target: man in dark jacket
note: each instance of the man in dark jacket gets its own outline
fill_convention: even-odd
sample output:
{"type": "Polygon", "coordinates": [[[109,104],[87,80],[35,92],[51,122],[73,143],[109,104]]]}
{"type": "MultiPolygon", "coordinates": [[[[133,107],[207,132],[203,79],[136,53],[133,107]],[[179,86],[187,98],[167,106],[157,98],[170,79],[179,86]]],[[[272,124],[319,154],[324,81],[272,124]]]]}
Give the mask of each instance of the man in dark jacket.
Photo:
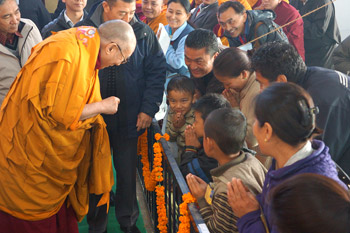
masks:
{"type": "Polygon", "coordinates": [[[333,160],[348,174],[350,174],[350,126],[349,122],[350,116],[350,77],[340,72],[318,67],[307,67],[293,46],[285,43],[276,42],[267,44],[254,53],[252,60],[252,65],[256,72],[256,77],[263,89],[271,83],[276,81],[279,82],[292,82],[297,84],[304,88],[312,97],[315,105],[319,107],[319,113],[316,117],[316,121],[317,127],[323,129],[323,133],[320,137],[328,147],[333,160]]]}
{"type": "Polygon", "coordinates": [[[219,52],[218,42],[215,34],[211,31],[203,29],[197,29],[189,33],[185,41],[185,62],[190,72],[191,77],[194,81],[196,88],[196,93],[197,97],[202,96],[208,93],[216,93],[221,94],[224,89],[223,84],[219,82],[216,78],[213,73],[213,64],[215,59],[219,52]]]}
{"type": "Polygon", "coordinates": [[[334,69],[344,73],[348,75],[350,74],[350,36],[349,36],[344,40],[342,41],[338,47],[334,50],[332,58],[334,66],[334,69]]]}
{"type": "Polygon", "coordinates": [[[34,0],[19,0],[19,6],[22,18],[26,18],[31,20],[35,23],[39,30],[40,32],[44,26],[50,22],[51,22],[51,16],[50,14],[45,7],[42,1],[34,0]]]}
{"type": "MultiPolygon", "coordinates": [[[[56,19],[59,15],[65,8],[66,7],[64,2],[62,0],[58,0],[57,6],[54,12],[54,13],[50,14],[52,15],[52,19],[56,19]]],[[[104,0],[87,0],[87,5],[86,3],[85,11],[89,13],[91,11],[89,10],[94,10],[93,7],[99,3],[103,1],[104,0]]]]}
{"type": "Polygon", "coordinates": [[[82,20],[83,20],[83,18],[87,16],[87,12],[84,9],[86,5],[87,0],[85,0],[77,2],[74,0],[64,0],[66,6],[66,10],[63,10],[57,18],[48,24],[42,29],[41,33],[43,40],[52,34],[51,31],[56,32],[64,30],[71,28],[78,22],[82,20]]]}
{"type": "MultiPolygon", "coordinates": [[[[333,3],[332,3],[303,18],[304,24],[304,35],[305,57],[305,62],[307,66],[319,66],[327,68],[331,68],[332,62],[331,57],[336,45],[340,43],[341,39],[339,30],[335,16],[335,8],[333,3]]],[[[299,11],[301,15],[303,15],[327,3],[331,2],[331,0],[299,0],[305,3],[300,6],[299,11]]]]}
{"type": "MultiPolygon", "coordinates": [[[[134,16],[136,5],[135,0],[106,0],[97,6],[94,11],[90,12],[88,17],[76,25],[88,25],[97,27],[105,21],[116,19],[121,19],[129,23],[132,27],[136,36],[137,42],[136,48],[129,61],[124,60],[125,64],[117,67],[115,66],[101,70],[99,74],[101,87],[101,95],[105,98],[109,96],[117,96],[120,100],[119,111],[114,115],[104,117],[110,137],[110,141],[113,152],[114,165],[117,173],[117,185],[115,203],[116,216],[121,228],[125,232],[131,232],[135,233],[139,232],[136,226],[136,222],[139,214],[136,196],[136,180],[137,146],[138,137],[150,124],[162,101],[166,71],[166,61],[164,55],[153,31],[145,24],[141,22],[134,16]]],[[[107,221],[106,206],[103,208],[95,208],[99,198],[91,198],[92,204],[87,218],[91,232],[104,232],[106,229],[107,221]]]]}
{"type": "Polygon", "coordinates": [[[197,28],[200,28],[207,29],[212,31],[217,24],[218,23],[216,14],[218,9],[218,1],[216,0],[204,0],[195,10],[191,16],[189,21],[194,24],[197,28]]]}
{"type": "Polygon", "coordinates": [[[274,32],[270,32],[278,27],[278,25],[274,23],[275,15],[274,11],[266,10],[263,11],[257,10],[246,11],[244,7],[241,3],[237,2],[227,1],[220,6],[218,10],[218,15],[219,23],[225,31],[224,36],[228,39],[230,47],[238,47],[245,44],[250,44],[252,40],[253,40],[269,32],[269,34],[253,42],[251,47],[247,47],[247,49],[257,48],[264,44],[268,42],[277,41],[283,41],[288,42],[288,40],[282,29],[280,29],[274,32]]]}

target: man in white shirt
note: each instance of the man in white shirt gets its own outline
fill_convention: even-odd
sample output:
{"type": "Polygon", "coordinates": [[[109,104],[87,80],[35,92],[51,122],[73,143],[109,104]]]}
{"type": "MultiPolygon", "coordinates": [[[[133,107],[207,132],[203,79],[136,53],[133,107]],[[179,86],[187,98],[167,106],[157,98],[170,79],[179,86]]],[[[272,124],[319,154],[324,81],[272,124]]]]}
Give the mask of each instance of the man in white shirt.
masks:
{"type": "Polygon", "coordinates": [[[47,38],[48,37],[53,33],[51,32],[55,32],[68,29],[73,27],[76,23],[84,19],[85,16],[87,16],[87,12],[84,9],[87,3],[87,0],[62,0],[66,5],[66,10],[63,10],[57,18],[48,24],[43,28],[41,32],[43,39],[47,38]]]}

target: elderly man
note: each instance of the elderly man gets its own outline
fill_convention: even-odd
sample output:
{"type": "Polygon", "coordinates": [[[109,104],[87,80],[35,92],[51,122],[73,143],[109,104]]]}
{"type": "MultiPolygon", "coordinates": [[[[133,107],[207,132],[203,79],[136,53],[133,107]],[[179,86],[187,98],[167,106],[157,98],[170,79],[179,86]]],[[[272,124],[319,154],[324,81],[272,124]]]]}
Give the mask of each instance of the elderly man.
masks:
{"type": "Polygon", "coordinates": [[[250,47],[247,47],[247,49],[256,48],[268,42],[277,41],[284,41],[288,42],[288,40],[282,29],[273,32],[271,32],[279,26],[274,23],[275,15],[273,11],[246,10],[242,4],[238,2],[227,1],[220,6],[218,10],[218,17],[220,26],[224,29],[224,35],[228,40],[230,47],[238,47],[242,45],[252,43],[250,47]],[[253,42],[249,42],[261,36],[262,37],[257,40],[253,42]],[[262,36],[266,33],[270,33],[268,35],[262,36]]]}
{"type": "MultiPolygon", "coordinates": [[[[118,67],[111,67],[100,71],[101,93],[103,97],[116,96],[121,99],[121,104],[118,113],[110,116],[103,116],[106,122],[111,144],[113,151],[113,158],[117,176],[116,201],[115,205],[116,217],[124,232],[138,232],[136,225],[139,212],[136,196],[136,178],[137,148],[138,136],[143,133],[145,128],[149,127],[155,114],[159,110],[159,106],[162,101],[164,87],[166,68],[166,63],[164,55],[153,31],[145,24],[139,21],[134,15],[137,3],[133,0],[106,0],[99,4],[93,12],[82,22],[77,24],[84,25],[97,26],[106,21],[114,19],[121,19],[131,25],[136,36],[137,44],[135,51],[128,62],[118,67]]],[[[104,232],[107,224],[106,206],[102,206],[96,210],[90,209],[88,216],[89,230],[93,232],[104,232]],[[98,215],[95,211],[99,211],[98,215]]],[[[98,201],[99,197],[90,196],[91,202],[98,201]]]]}
{"type": "Polygon", "coordinates": [[[101,204],[107,203],[113,183],[113,176],[107,131],[101,114],[113,114],[118,110],[119,99],[113,96],[102,100],[99,87],[98,69],[124,63],[135,49],[136,39],[131,27],[122,21],[111,21],[97,28],[89,27],[75,28],[60,32],[36,46],[31,56],[16,78],[0,110],[0,142],[0,228],[3,233],[24,232],[78,232],[77,220],[81,220],[89,209],[88,198],[89,193],[101,194],[105,197],[101,204]]]}
{"type": "Polygon", "coordinates": [[[224,88],[223,84],[219,82],[216,78],[213,73],[213,66],[214,60],[217,56],[219,52],[218,42],[215,34],[211,31],[203,29],[196,29],[188,34],[185,43],[185,62],[195,83],[196,87],[197,97],[203,96],[207,93],[217,93],[221,94],[223,92],[224,88]]]}
{"type": "Polygon", "coordinates": [[[27,60],[31,52],[32,47],[41,41],[41,36],[39,31],[32,21],[27,19],[21,19],[19,8],[15,0],[0,0],[0,106],[3,101],[14,79],[27,60]]]}
{"type": "Polygon", "coordinates": [[[143,0],[142,3],[142,12],[145,17],[142,21],[147,24],[148,24],[150,28],[155,32],[153,33],[157,33],[159,27],[159,23],[163,23],[161,24],[166,25],[168,24],[167,20],[165,16],[167,8],[166,5],[163,4],[163,0],[143,0]]]}
{"type": "Polygon", "coordinates": [[[334,161],[348,174],[350,174],[350,124],[348,123],[350,115],[350,90],[349,86],[350,82],[350,77],[340,72],[318,67],[307,67],[293,46],[285,43],[273,42],[262,47],[252,56],[252,63],[253,67],[256,71],[256,76],[261,85],[262,89],[274,82],[292,82],[297,84],[304,88],[311,96],[315,104],[319,109],[319,113],[316,118],[316,122],[317,126],[323,129],[322,139],[329,148],[330,153],[334,161]]]}
{"type": "Polygon", "coordinates": [[[55,32],[68,29],[73,27],[76,23],[84,19],[88,14],[84,9],[86,5],[87,1],[88,0],[82,0],[78,1],[74,0],[63,0],[64,4],[65,2],[66,9],[62,11],[58,17],[46,25],[41,31],[41,32],[43,39],[44,39],[51,35],[53,30],[53,32],[55,32]]]}

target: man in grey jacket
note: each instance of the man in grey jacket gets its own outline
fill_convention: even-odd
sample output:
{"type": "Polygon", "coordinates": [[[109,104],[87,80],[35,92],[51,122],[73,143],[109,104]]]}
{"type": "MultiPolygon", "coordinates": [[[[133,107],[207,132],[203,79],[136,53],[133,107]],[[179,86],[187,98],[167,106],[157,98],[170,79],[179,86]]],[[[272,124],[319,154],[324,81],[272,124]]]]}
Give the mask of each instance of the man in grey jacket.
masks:
{"type": "Polygon", "coordinates": [[[246,44],[245,50],[256,49],[267,42],[280,41],[288,42],[288,40],[282,29],[275,31],[274,30],[279,26],[273,22],[276,16],[274,12],[269,10],[262,11],[258,10],[250,10],[246,11],[243,5],[238,2],[227,1],[220,5],[218,12],[218,20],[221,27],[225,30],[224,35],[228,40],[230,47],[238,47],[246,44]]]}
{"type": "Polygon", "coordinates": [[[33,22],[27,19],[21,19],[19,8],[15,0],[0,0],[0,105],[1,105],[15,77],[27,60],[31,52],[32,47],[34,46],[42,40],[40,33],[38,29],[33,22]]]}
{"type": "Polygon", "coordinates": [[[334,69],[344,73],[345,74],[350,75],[350,36],[348,36],[345,40],[340,43],[338,47],[334,50],[332,57],[333,62],[334,66],[334,69]]]}

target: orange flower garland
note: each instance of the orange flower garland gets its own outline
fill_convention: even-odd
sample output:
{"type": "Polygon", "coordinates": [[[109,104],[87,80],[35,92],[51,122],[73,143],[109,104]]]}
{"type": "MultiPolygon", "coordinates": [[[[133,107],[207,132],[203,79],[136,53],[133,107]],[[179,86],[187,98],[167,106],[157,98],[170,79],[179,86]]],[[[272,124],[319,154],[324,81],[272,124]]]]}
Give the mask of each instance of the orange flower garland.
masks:
{"type": "MultiPolygon", "coordinates": [[[[155,189],[156,195],[157,212],[158,218],[158,223],[157,227],[161,233],[167,233],[167,227],[168,219],[166,214],[165,201],[165,196],[164,187],[160,183],[163,181],[163,172],[162,163],[163,149],[160,143],[158,142],[162,137],[168,141],[169,139],[169,135],[164,133],[164,136],[158,133],[154,135],[157,142],[154,143],[153,148],[154,153],[153,168],[151,172],[148,157],[147,131],[139,137],[138,146],[138,154],[142,156],[141,161],[143,165],[143,175],[146,189],[149,191],[154,191],[155,189]]],[[[190,215],[188,209],[188,204],[196,202],[196,200],[191,193],[187,193],[182,196],[183,202],[179,207],[181,216],[179,218],[180,222],[178,233],[190,233],[190,215]]]]}
{"type": "Polygon", "coordinates": [[[145,186],[148,191],[156,191],[156,199],[158,219],[158,224],[157,226],[161,233],[167,233],[167,225],[168,219],[166,214],[164,186],[159,183],[164,180],[163,175],[162,160],[163,150],[160,143],[158,142],[162,137],[166,140],[170,138],[168,134],[166,134],[163,136],[158,133],[154,136],[157,141],[154,143],[153,148],[154,153],[153,168],[151,173],[149,166],[148,156],[147,135],[147,130],[145,133],[139,137],[139,141],[138,146],[139,154],[142,156],[141,161],[143,165],[143,175],[145,183],[145,186]],[[156,185],[159,182],[157,186],[156,185]]]}
{"type": "Polygon", "coordinates": [[[189,233],[190,231],[190,215],[188,209],[188,204],[196,202],[196,200],[192,195],[191,193],[187,193],[182,196],[183,202],[184,203],[181,203],[179,207],[181,216],[179,218],[180,222],[181,222],[179,226],[178,233],[189,233]]]}
{"type": "Polygon", "coordinates": [[[143,165],[142,171],[143,169],[143,175],[144,179],[145,187],[148,191],[154,191],[156,184],[156,182],[154,178],[154,172],[152,171],[151,173],[150,168],[150,167],[148,159],[148,151],[147,134],[147,130],[139,137],[138,142],[138,154],[141,155],[141,161],[143,165]]]}

